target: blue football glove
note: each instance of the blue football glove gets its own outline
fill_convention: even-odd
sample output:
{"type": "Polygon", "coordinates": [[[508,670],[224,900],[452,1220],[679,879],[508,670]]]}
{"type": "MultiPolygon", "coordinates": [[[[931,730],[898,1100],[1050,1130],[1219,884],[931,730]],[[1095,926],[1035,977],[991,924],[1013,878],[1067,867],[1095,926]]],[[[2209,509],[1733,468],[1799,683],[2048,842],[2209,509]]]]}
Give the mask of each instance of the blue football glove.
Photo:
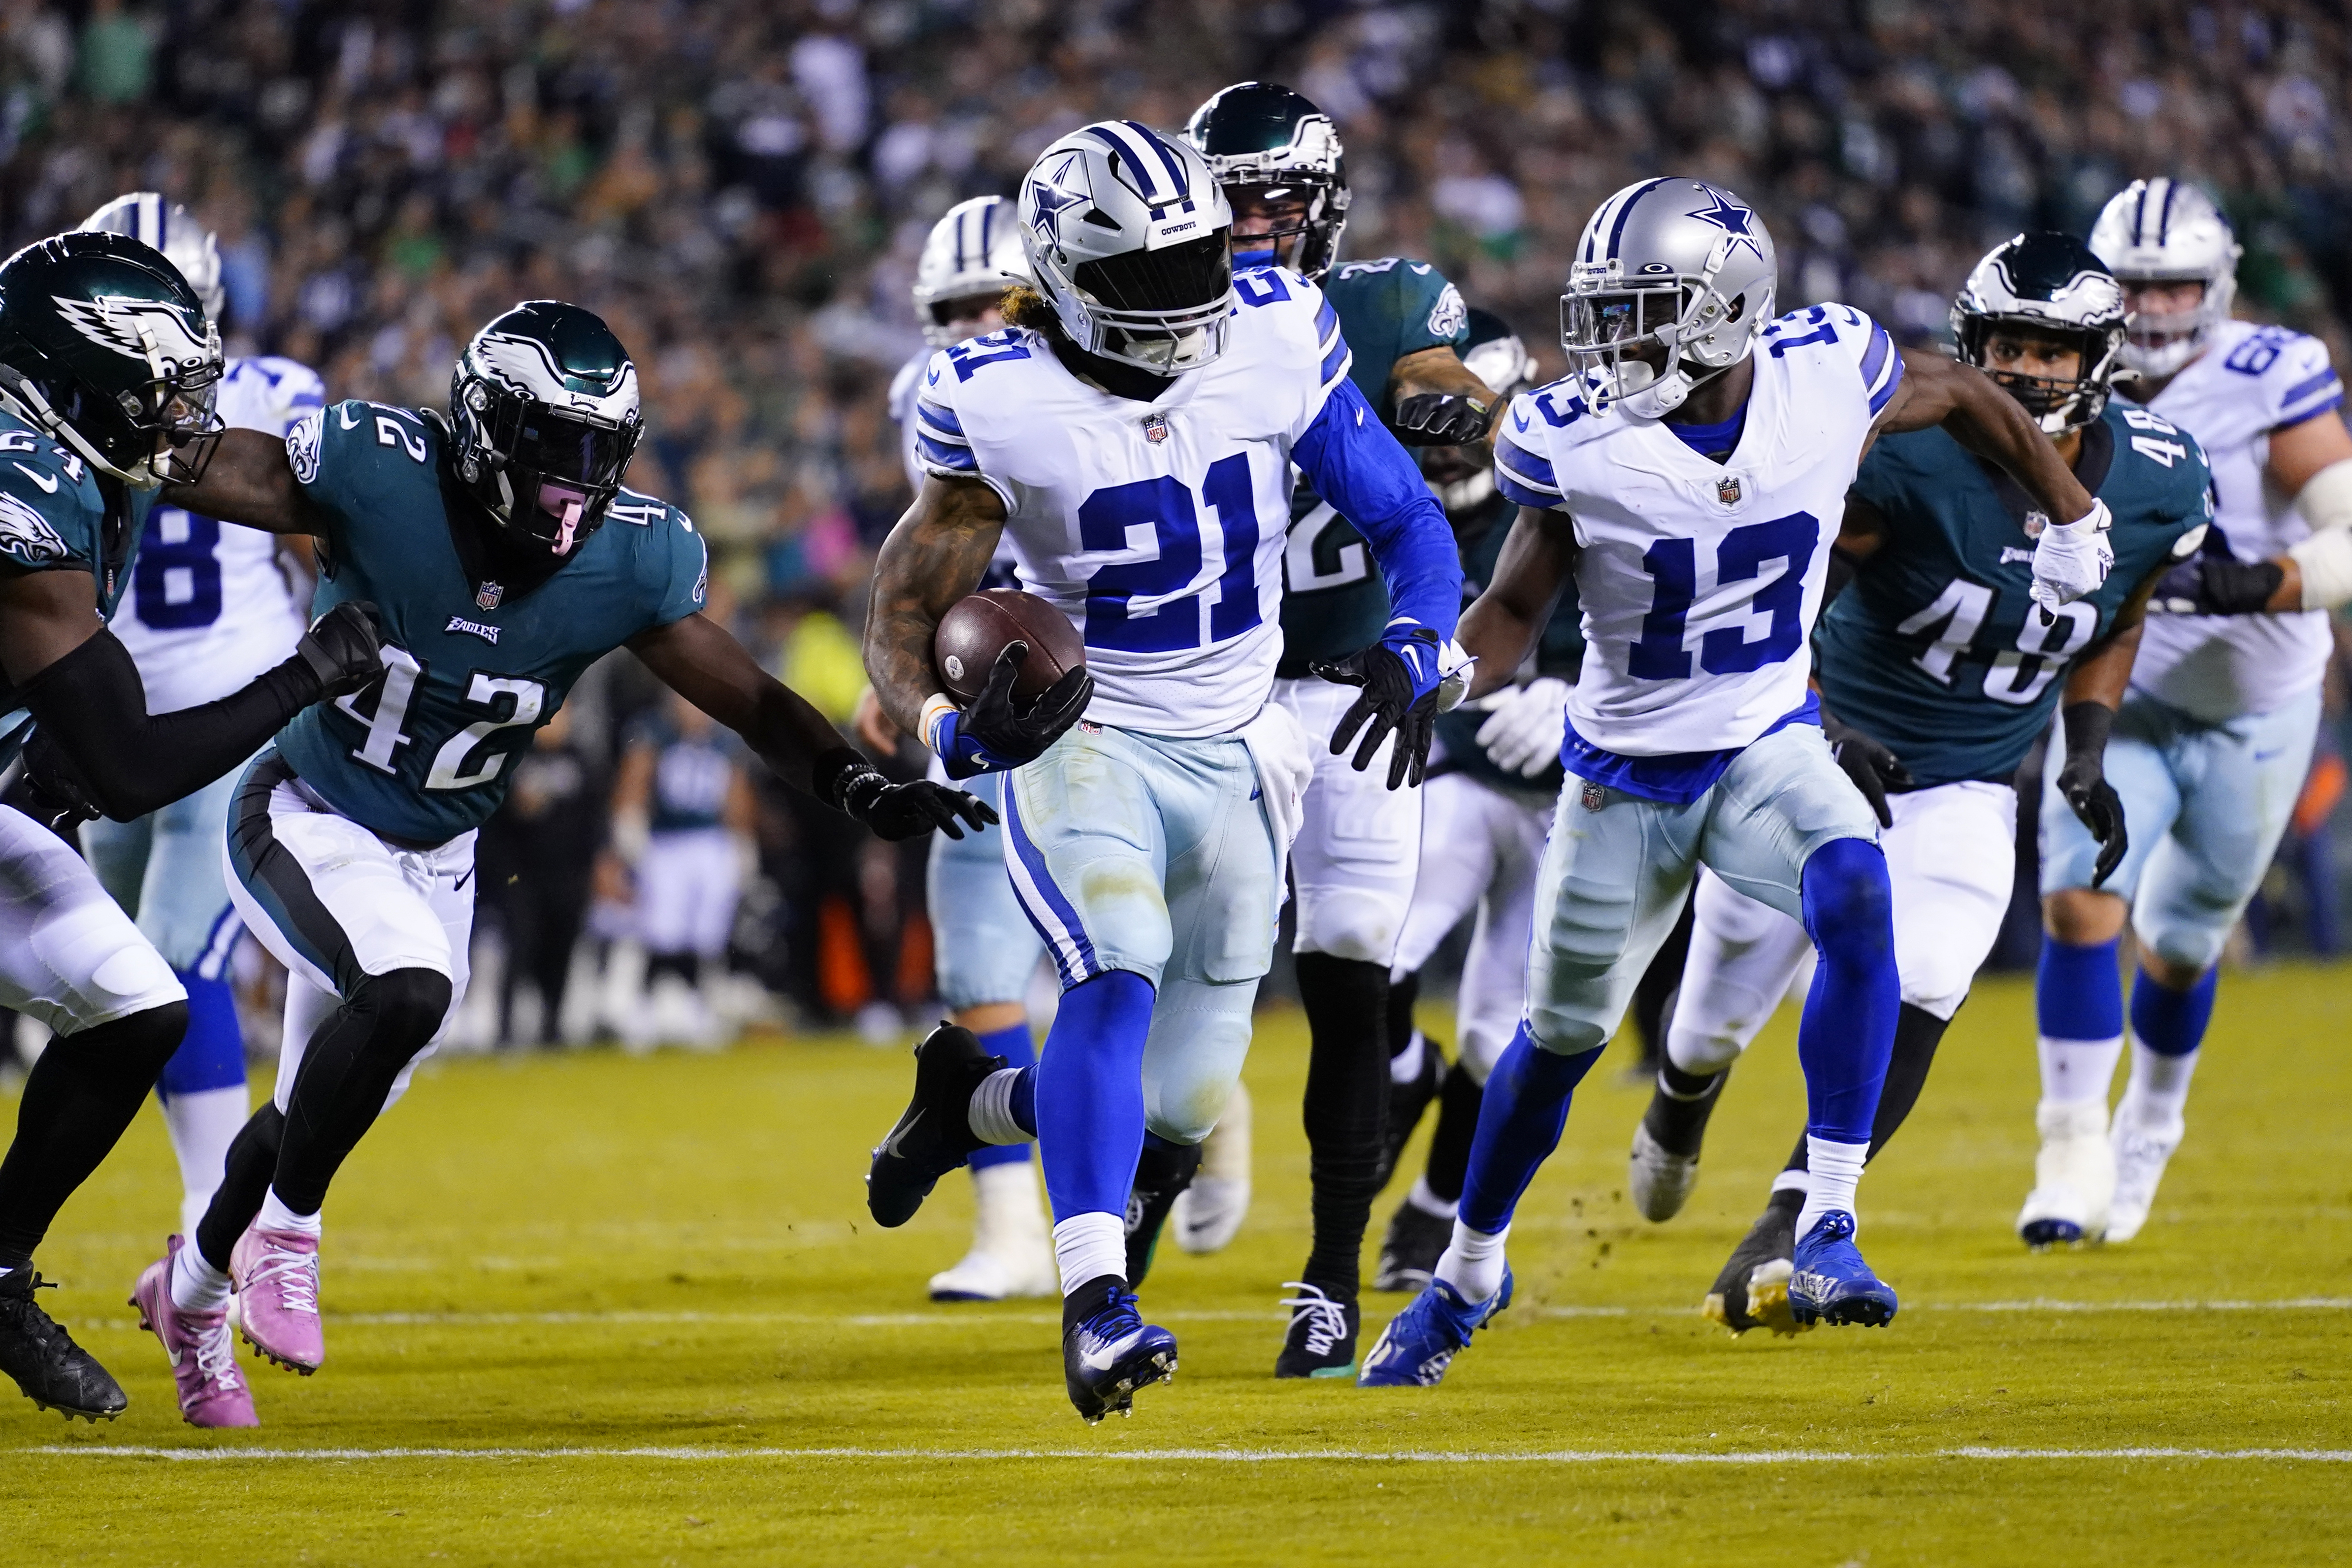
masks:
{"type": "Polygon", "coordinates": [[[1342,717],[1332,736],[1330,752],[1341,754],[1361,731],[1351,766],[1365,772],[1383,741],[1395,734],[1386,786],[1392,790],[1408,782],[1416,786],[1423,783],[1438,710],[1441,642],[1436,630],[1402,617],[1391,623],[1380,642],[1339,661],[1316,662],[1309,668],[1321,679],[1361,688],[1361,694],[1342,717]]]}

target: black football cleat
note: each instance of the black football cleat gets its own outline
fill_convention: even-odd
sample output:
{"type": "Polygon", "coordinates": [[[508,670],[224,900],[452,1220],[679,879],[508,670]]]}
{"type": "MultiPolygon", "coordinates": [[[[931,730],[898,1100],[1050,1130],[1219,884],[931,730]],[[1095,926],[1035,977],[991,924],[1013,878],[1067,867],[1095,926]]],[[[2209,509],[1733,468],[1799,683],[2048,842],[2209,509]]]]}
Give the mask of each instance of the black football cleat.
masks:
{"type": "Polygon", "coordinates": [[[1653,1099],[1634,1133],[1629,1163],[1629,1189],[1637,1209],[1650,1221],[1659,1224],[1679,1214],[1696,1183],[1706,1128],[1728,1077],[1728,1070],[1714,1075],[1702,1091],[1686,1099],[1669,1094],[1662,1079],[1653,1079],[1653,1099]]]}
{"type": "Polygon", "coordinates": [[[1789,1295],[1796,1248],[1795,1224],[1805,1200],[1802,1192],[1783,1190],[1773,1193],[1770,1203],[1729,1258],[1703,1304],[1703,1315],[1738,1334],[1758,1327],[1769,1328],[1775,1335],[1792,1336],[1811,1325],[1798,1320],[1789,1295]]]}
{"type": "Polygon", "coordinates": [[[1423,1036],[1421,1070],[1410,1083],[1391,1082],[1377,1185],[1384,1188],[1429,1105],[1439,1094],[1446,1065],[1435,1039],[1423,1036]]]}
{"type": "Polygon", "coordinates": [[[1072,1305],[1091,1298],[1099,1298],[1093,1310],[1065,1327],[1064,1348],[1066,1390],[1076,1410],[1090,1426],[1110,1414],[1131,1415],[1133,1392],[1156,1382],[1173,1379],[1178,1359],[1176,1340],[1166,1329],[1143,1322],[1137,1310],[1137,1297],[1118,1279],[1107,1276],[1084,1287],[1071,1298],[1072,1305]]]}
{"type": "Polygon", "coordinates": [[[1453,1237],[1454,1221],[1431,1214],[1408,1199],[1394,1213],[1383,1240],[1373,1283],[1376,1291],[1417,1294],[1429,1286],[1439,1259],[1453,1237]]]}
{"type": "Polygon", "coordinates": [[[908,1109],[873,1153],[867,1179],[869,1212],[886,1228],[903,1225],[916,1214],[940,1177],[963,1164],[982,1143],[971,1131],[967,1111],[972,1093],[988,1075],[1007,1066],[1005,1058],[987,1054],[971,1030],[944,1023],[914,1047],[916,1068],[914,1093],[908,1109]]]}
{"type": "Polygon", "coordinates": [[[1275,1375],[1279,1379],[1352,1377],[1357,1369],[1360,1314],[1358,1300],[1334,1299],[1319,1287],[1308,1282],[1291,1282],[1286,1288],[1298,1292],[1281,1302],[1292,1314],[1282,1352],[1277,1358],[1275,1375]]]}
{"type": "Polygon", "coordinates": [[[1139,1154],[1125,1215],[1127,1277],[1131,1285],[1140,1285],[1150,1270],[1160,1238],[1179,1196],[1191,1186],[1202,1165],[1202,1152],[1199,1146],[1147,1142],[1139,1154]]]}
{"type": "Polygon", "coordinates": [[[55,1282],[41,1280],[28,1262],[0,1277],[0,1366],[39,1409],[56,1409],[68,1420],[78,1415],[90,1421],[116,1418],[127,1406],[127,1397],[112,1376],[36,1302],[34,1292],[38,1288],[55,1288],[55,1282]]]}

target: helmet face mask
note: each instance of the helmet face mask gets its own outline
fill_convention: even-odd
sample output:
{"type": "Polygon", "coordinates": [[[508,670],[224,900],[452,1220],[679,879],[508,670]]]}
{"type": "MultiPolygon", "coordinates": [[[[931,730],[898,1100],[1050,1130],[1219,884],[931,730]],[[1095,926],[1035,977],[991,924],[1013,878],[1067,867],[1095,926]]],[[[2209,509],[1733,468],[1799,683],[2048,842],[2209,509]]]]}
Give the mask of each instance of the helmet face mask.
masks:
{"type": "Polygon", "coordinates": [[[934,348],[949,346],[972,333],[959,330],[964,323],[983,321],[985,310],[994,307],[1008,286],[1033,280],[1014,204],[1001,196],[983,196],[959,203],[940,218],[926,238],[912,290],[914,306],[926,342],[934,348]]]}
{"type": "Polygon", "coordinates": [[[478,333],[458,360],[452,384],[453,464],[458,476],[509,538],[567,559],[601,526],[643,430],[635,365],[602,320],[581,308],[554,301],[528,301],[499,316],[478,333]]]}
{"type": "Polygon", "coordinates": [[[1560,341],[1576,373],[1585,375],[1600,407],[1619,406],[1636,419],[1660,419],[1685,403],[1691,392],[1748,356],[1755,336],[1771,318],[1777,280],[1774,247],[1759,216],[1729,191],[1696,180],[1653,179],[1622,189],[1602,205],[1586,226],[1560,301],[1560,341]]]}
{"type": "Polygon", "coordinates": [[[1279,202],[1298,206],[1277,226],[1233,235],[1246,265],[1284,264],[1311,279],[1321,279],[1335,260],[1351,200],[1340,141],[1330,119],[1302,95],[1274,83],[1243,82],[1222,89],[1197,109],[1186,126],[1185,139],[1204,156],[1216,181],[1235,203],[1279,202]]]}
{"type": "Polygon", "coordinates": [[[2105,406],[2125,341],[2126,319],[2121,288],[2092,251],[2068,235],[2044,232],[2019,235],[1990,253],[1974,268],[1952,306],[1951,320],[1959,360],[1982,371],[2016,399],[2046,434],[2058,436],[2096,421],[2105,406]],[[1995,354],[1996,343],[2029,351],[2035,342],[2073,348],[2077,355],[2073,378],[2015,369],[2015,353],[1995,354]]]}
{"type": "Polygon", "coordinates": [[[2242,251],[2227,221],[2210,197],[2200,188],[2167,177],[2135,182],[2109,200],[2093,228],[2088,247],[2130,297],[2136,286],[2193,283],[2202,288],[2190,310],[2133,313],[2120,359],[2125,370],[2141,377],[2162,379],[2176,374],[2204,350],[2215,328],[2230,318],[2236,288],[2235,266],[2242,251]]]}

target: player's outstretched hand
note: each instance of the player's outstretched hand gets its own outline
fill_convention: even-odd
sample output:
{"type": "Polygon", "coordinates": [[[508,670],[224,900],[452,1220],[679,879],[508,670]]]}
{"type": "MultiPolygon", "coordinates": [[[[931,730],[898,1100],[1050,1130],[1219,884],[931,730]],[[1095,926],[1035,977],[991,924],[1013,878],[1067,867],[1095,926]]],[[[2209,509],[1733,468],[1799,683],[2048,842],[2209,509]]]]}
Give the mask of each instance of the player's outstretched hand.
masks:
{"type": "Polygon", "coordinates": [[[1440,642],[1433,628],[1409,625],[1394,627],[1381,642],[1339,661],[1318,661],[1309,667],[1318,678],[1360,688],[1362,693],[1340,719],[1329,743],[1332,754],[1343,753],[1362,731],[1351,764],[1357,771],[1366,771],[1383,741],[1395,736],[1386,786],[1393,791],[1408,782],[1417,786],[1423,782],[1437,713],[1440,642]]]}
{"type": "Polygon", "coordinates": [[[2242,563],[2227,554],[2202,554],[2168,569],[2159,580],[2147,606],[2151,613],[2203,616],[2231,616],[2264,613],[2284,580],[2283,567],[2273,562],[2242,563]]]}
{"type": "Polygon", "coordinates": [[[1522,687],[1508,688],[1486,700],[1489,716],[1476,731],[1475,740],[1497,768],[1529,778],[1539,776],[1559,758],[1565,736],[1565,704],[1570,689],[1568,682],[1556,677],[1540,677],[1522,687]]]}
{"type": "Polygon", "coordinates": [[[1477,441],[1486,431],[1491,416],[1491,405],[1463,395],[1449,394],[1418,394],[1400,400],[1392,422],[1400,442],[1409,446],[1457,446],[1477,441]]]}
{"type": "Polygon", "coordinates": [[[2031,595],[2042,626],[2054,625],[2056,609],[2098,590],[2115,564],[2109,535],[2111,515],[2105,502],[2095,498],[2091,512],[2068,524],[2044,523],[2032,552],[2031,595]]]}
{"type": "Polygon", "coordinates": [[[1823,712],[1822,729],[1837,762],[1872,807],[1883,828],[1894,826],[1886,797],[1889,788],[1907,788],[1914,782],[1906,766],[1885,744],[1823,712]]]}
{"type": "Polygon", "coordinates": [[[2114,872],[2128,852],[2128,841],[2124,809],[2117,793],[2105,778],[2102,766],[2095,758],[2070,758],[2058,775],[2057,784],[2074,812],[2102,847],[2094,868],[2092,889],[2098,889],[2114,872]]]}
{"type": "Polygon", "coordinates": [[[341,603],[315,619],[298,645],[297,652],[321,682],[321,699],[331,699],[361,689],[383,672],[379,613],[373,602],[355,600],[341,603]]]}
{"type": "Polygon", "coordinates": [[[897,842],[933,829],[961,841],[966,826],[976,831],[1000,820],[995,810],[971,794],[923,779],[893,786],[878,771],[866,767],[850,770],[838,786],[840,808],[887,841],[897,842]]]}
{"type": "Polygon", "coordinates": [[[959,717],[958,731],[982,752],[990,766],[1005,769],[1035,760],[1082,717],[1095,689],[1091,676],[1083,667],[1071,669],[1024,710],[1016,705],[1013,693],[1019,672],[1030,651],[1027,643],[1009,643],[999,655],[983,689],[959,717]]]}

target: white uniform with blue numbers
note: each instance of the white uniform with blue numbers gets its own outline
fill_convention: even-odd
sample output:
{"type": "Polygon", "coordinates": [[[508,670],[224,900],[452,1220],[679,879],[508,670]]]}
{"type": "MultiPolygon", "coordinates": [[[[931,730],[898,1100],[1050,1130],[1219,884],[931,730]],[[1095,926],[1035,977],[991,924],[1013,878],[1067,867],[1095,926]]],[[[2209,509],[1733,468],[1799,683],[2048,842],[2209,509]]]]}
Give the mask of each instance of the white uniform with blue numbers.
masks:
{"type": "MultiPolygon", "coordinates": [[[[278,541],[271,534],[160,505],[148,515],[129,592],[110,626],[139,668],[150,712],[174,711],[228,696],[289,656],[306,626],[302,598],[309,590],[280,563],[278,541]]],[[[131,824],[92,821],[81,830],[83,846],[101,880],[174,968],[217,979],[242,929],[232,913],[218,852],[240,769],[172,805],[131,824]]],[[[221,384],[216,411],[226,425],[283,437],[299,417],[323,405],[323,384],[315,371],[275,356],[232,360],[221,384]]]]}
{"type": "MultiPolygon", "coordinates": [[[[1280,650],[1278,607],[1293,459],[1339,464],[1364,432],[1390,440],[1345,380],[1349,356],[1335,315],[1315,287],[1294,274],[1268,269],[1237,277],[1238,305],[1224,353],[1146,404],[1103,394],[1064,369],[1041,334],[1017,328],[971,340],[933,356],[917,405],[919,447],[928,473],[986,481],[1003,500],[1022,586],[1060,607],[1081,630],[1097,689],[1086,719],[1038,760],[1008,773],[1003,790],[1007,870],[1066,988],[1113,968],[1141,974],[1158,992],[1144,1067],[1147,1122],[1160,1136],[1197,1143],[1217,1121],[1246,1051],[1255,987],[1270,964],[1282,888],[1282,849],[1244,730],[1287,757],[1292,790],[1304,776],[1305,737],[1268,699],[1280,650]]],[[[1443,612],[1422,614],[1449,632],[1459,577],[1443,584],[1443,612]]],[[[1401,460],[1396,468],[1433,513],[1425,490],[1401,460]]],[[[1395,505],[1375,500],[1363,513],[1393,516],[1395,505]]],[[[1432,542],[1452,566],[1451,539],[1432,542]]]]}
{"type": "MultiPolygon", "coordinates": [[[[2306,777],[2321,715],[2321,683],[2333,644],[2326,611],[2223,617],[2149,616],[2106,753],[2105,773],[2125,806],[2130,850],[2105,888],[2131,900],[2134,930],[2157,953],[2176,963],[2210,968],[2272,861],[2306,777]]],[[[2268,488],[2263,474],[2272,433],[2318,417],[2339,417],[2345,389],[2319,340],[2283,328],[2232,321],[2217,327],[2211,343],[2149,403],[2150,410],[2196,437],[2212,468],[2216,524],[2241,562],[2278,556],[2310,532],[2300,512],[2268,488]]],[[[2055,795],[2053,768],[2048,769],[2042,814],[2042,890],[2089,887],[2098,847],[2055,795]]]]}
{"type": "Polygon", "coordinates": [[[1885,329],[1852,308],[1827,303],[1780,318],[1759,337],[1743,432],[1726,463],[1703,458],[1664,425],[1594,409],[1588,389],[1573,378],[1517,397],[1496,441],[1497,486],[1521,505],[1567,511],[1580,552],[1576,574],[1588,649],[1569,704],[1565,784],[1539,876],[1528,1017],[1538,1043],[1569,1056],[1599,1047],[1613,1034],[1636,983],[1677,918],[1696,867],[1703,863],[1738,890],[1800,918],[1801,868],[1815,849],[1840,837],[1876,838],[1873,813],[1831,757],[1808,687],[1808,639],[1822,599],[1829,553],[1873,423],[1900,386],[1903,362],[1885,329]]]}

